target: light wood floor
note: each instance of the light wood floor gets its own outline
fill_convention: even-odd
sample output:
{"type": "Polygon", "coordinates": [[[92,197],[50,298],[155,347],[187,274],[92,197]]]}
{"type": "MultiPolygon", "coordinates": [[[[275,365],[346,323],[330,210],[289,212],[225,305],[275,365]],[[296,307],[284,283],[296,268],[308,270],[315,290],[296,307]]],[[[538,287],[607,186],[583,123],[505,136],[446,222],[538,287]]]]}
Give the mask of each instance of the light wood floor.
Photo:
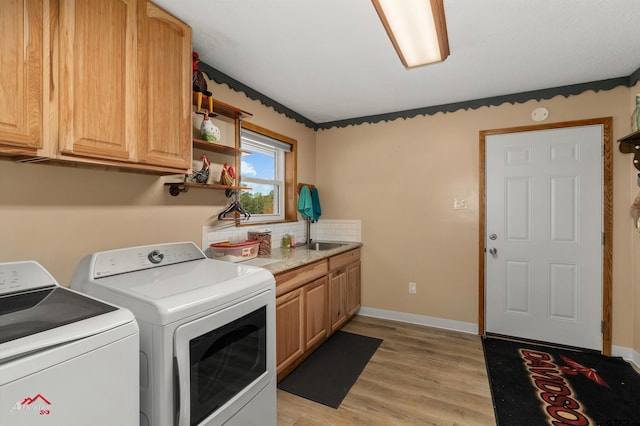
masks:
{"type": "Polygon", "coordinates": [[[334,409],[278,390],[278,425],[435,425],[495,425],[495,420],[480,336],[392,321],[358,316],[343,328],[344,331],[380,338],[384,340],[338,409],[334,409]]]}

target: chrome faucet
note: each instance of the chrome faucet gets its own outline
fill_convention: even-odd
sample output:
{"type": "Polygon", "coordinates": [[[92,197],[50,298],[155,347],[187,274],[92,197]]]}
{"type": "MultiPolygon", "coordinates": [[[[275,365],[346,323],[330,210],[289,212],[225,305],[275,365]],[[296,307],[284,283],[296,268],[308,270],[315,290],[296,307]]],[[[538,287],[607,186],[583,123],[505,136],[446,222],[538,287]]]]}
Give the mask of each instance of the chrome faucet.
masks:
{"type": "Polygon", "coordinates": [[[311,222],[311,218],[306,217],[306,243],[304,244],[309,244],[312,242],[311,235],[311,227],[310,229],[311,222]]]}

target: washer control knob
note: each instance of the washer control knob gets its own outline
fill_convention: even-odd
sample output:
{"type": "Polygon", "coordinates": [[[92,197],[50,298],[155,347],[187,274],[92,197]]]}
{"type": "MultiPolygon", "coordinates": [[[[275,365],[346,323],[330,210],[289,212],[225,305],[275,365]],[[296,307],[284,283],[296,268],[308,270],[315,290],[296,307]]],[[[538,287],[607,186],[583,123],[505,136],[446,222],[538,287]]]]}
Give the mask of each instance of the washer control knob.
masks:
{"type": "Polygon", "coordinates": [[[159,250],[154,250],[148,254],[148,258],[150,262],[154,264],[158,264],[163,260],[164,256],[159,250]]]}

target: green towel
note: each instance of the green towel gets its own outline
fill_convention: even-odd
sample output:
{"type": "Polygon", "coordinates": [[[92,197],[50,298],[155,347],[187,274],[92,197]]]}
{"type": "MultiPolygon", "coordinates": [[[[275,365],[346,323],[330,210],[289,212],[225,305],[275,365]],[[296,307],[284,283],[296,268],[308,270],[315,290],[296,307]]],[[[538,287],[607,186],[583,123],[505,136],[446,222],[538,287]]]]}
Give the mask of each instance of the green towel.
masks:
{"type": "Polygon", "coordinates": [[[313,219],[313,207],[311,195],[310,191],[308,186],[302,186],[300,191],[298,203],[298,210],[304,218],[313,219]]]}
{"type": "Polygon", "coordinates": [[[313,221],[318,221],[318,220],[322,213],[320,203],[319,196],[317,188],[314,187],[311,192],[311,196],[313,209],[313,221]]]}

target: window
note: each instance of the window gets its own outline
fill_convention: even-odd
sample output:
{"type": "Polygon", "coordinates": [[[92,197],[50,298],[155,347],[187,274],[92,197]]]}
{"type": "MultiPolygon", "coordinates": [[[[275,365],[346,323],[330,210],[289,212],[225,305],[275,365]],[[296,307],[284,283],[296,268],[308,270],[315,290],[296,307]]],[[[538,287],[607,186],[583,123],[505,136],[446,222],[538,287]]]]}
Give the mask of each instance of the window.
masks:
{"type": "Polygon", "coordinates": [[[251,188],[240,193],[240,200],[244,209],[251,213],[250,222],[267,222],[284,221],[290,218],[290,214],[287,214],[291,204],[287,199],[293,185],[292,171],[293,149],[295,145],[295,141],[249,123],[243,123],[240,146],[243,151],[250,151],[251,155],[242,155],[241,172],[241,186],[251,188]]]}

